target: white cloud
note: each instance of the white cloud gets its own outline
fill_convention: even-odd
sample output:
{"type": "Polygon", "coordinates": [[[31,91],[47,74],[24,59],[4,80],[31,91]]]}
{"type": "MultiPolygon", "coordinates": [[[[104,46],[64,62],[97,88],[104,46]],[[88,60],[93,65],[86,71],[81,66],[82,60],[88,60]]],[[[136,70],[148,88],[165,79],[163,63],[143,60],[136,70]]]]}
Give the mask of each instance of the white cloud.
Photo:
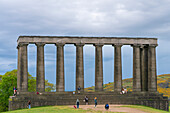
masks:
{"type": "Polygon", "coordinates": [[[15,68],[16,64],[17,61],[14,59],[4,58],[0,57],[0,74],[5,74],[6,71],[10,71],[14,69],[17,69],[15,68]]]}

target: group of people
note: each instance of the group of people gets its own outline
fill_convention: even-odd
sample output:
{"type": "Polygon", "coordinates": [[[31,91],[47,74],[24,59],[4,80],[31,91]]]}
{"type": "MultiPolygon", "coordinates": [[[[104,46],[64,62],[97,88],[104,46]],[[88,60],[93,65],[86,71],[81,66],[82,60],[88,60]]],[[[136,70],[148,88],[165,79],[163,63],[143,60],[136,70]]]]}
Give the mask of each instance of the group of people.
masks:
{"type": "MultiPolygon", "coordinates": [[[[126,88],[122,88],[121,92],[120,93],[120,94],[124,94],[127,93],[127,89],[126,88]]],[[[87,106],[88,104],[88,102],[89,100],[87,96],[85,96],[84,101],[87,106]]],[[[94,104],[95,106],[94,107],[98,106],[97,105],[97,97],[95,97],[94,100],[94,104]]],[[[77,108],[79,108],[80,102],[78,98],[76,101],[77,108]]],[[[16,96],[17,92],[17,87],[16,89],[14,85],[13,91],[14,89],[14,96],[16,96]]],[[[31,107],[31,102],[29,99],[27,106],[28,105],[29,110],[31,107]]],[[[109,104],[107,104],[109,103],[105,104],[105,109],[108,110],[109,108],[109,104]]],[[[78,94],[80,94],[81,87],[79,85],[78,90],[78,94]]],[[[39,92],[36,93],[39,94],[39,92]]],[[[74,107],[76,108],[75,105],[74,107]]]]}
{"type": "MultiPolygon", "coordinates": [[[[88,104],[88,100],[89,100],[87,96],[85,96],[84,100],[82,101],[84,101],[87,106],[88,104]]],[[[76,101],[77,108],[79,108],[79,105],[80,103],[78,98],[76,101]]],[[[95,108],[97,105],[97,97],[94,98],[95,108]]]]}
{"type": "MultiPolygon", "coordinates": [[[[87,106],[88,104],[88,98],[89,97],[85,96],[84,101],[87,106]]],[[[78,98],[76,101],[77,108],[79,108],[79,103],[80,103],[78,98]]],[[[75,106],[75,108],[76,108],[76,107],[75,106]]]]}
{"type": "MultiPolygon", "coordinates": [[[[95,97],[94,99],[94,103],[95,107],[94,105],[95,109],[97,106],[97,97],[95,97]]],[[[84,101],[87,106],[88,104],[88,97],[86,95],[84,101]]],[[[76,101],[77,108],[79,108],[80,102],[78,98],[76,101]]],[[[109,108],[109,104],[107,104],[109,103],[105,104],[105,109],[108,110],[109,108]]],[[[74,108],[76,108],[75,105],[74,108]]]]}

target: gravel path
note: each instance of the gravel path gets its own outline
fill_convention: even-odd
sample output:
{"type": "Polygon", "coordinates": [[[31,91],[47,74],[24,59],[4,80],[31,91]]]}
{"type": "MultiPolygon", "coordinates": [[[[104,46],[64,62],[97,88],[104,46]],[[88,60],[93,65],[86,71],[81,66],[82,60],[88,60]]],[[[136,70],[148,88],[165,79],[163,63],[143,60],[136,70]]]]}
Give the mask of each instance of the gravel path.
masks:
{"type": "MultiPolygon", "coordinates": [[[[109,105],[109,110],[105,110],[104,105],[97,105],[96,109],[95,107],[94,109],[94,105],[80,105],[80,108],[87,110],[87,109],[98,110],[105,112],[104,111],[118,112],[122,113],[120,112],[127,113],[147,113],[149,112],[145,112],[134,108],[122,107],[120,106],[122,105],[109,105]]],[[[72,107],[74,106],[69,106],[72,107]]]]}

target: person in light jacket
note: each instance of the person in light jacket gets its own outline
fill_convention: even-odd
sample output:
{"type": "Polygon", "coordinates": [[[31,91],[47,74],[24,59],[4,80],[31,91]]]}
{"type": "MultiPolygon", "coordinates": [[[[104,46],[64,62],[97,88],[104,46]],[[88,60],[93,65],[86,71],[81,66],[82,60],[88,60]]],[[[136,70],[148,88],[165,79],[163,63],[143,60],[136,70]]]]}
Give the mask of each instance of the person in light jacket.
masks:
{"type": "Polygon", "coordinates": [[[80,103],[78,98],[76,102],[77,108],[79,108],[79,105],[80,103]]]}

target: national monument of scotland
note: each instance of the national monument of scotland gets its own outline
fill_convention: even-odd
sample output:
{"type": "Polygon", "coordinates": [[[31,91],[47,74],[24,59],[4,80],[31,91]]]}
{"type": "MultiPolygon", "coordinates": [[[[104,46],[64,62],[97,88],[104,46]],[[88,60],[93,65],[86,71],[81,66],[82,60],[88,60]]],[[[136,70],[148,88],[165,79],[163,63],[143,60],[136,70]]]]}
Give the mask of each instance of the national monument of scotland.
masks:
{"type": "Polygon", "coordinates": [[[157,92],[157,81],[156,56],[157,38],[144,38],[110,37],[86,37],[52,36],[20,36],[17,41],[18,56],[18,60],[17,85],[18,93],[16,97],[10,97],[13,99],[9,101],[9,110],[13,110],[21,108],[26,108],[28,100],[32,102],[31,106],[63,105],[74,105],[77,98],[79,98],[81,104],[86,104],[83,102],[84,96],[89,96],[89,104],[93,104],[94,97],[98,97],[98,104],[106,104],[104,103],[116,104],[144,105],[158,109],[169,111],[169,107],[168,98],[163,96],[157,92]],[[74,94],[71,92],[65,92],[64,73],[64,44],[74,44],[76,48],[76,91],[79,86],[81,87],[81,94],[74,94]],[[53,44],[57,47],[56,70],[56,92],[45,92],[45,77],[44,66],[45,68],[44,59],[44,46],[48,44],[53,44]],[[133,92],[129,92],[124,95],[119,95],[122,88],[122,56],[121,47],[124,45],[130,45],[133,49],[133,92]],[[83,46],[87,44],[93,44],[95,48],[95,92],[84,92],[84,71],[83,50],[83,46]],[[103,64],[102,47],[105,45],[112,45],[114,48],[114,92],[107,92],[103,90],[103,64]],[[37,48],[36,81],[36,91],[42,93],[41,95],[37,95],[36,92],[28,92],[28,69],[27,48],[28,44],[35,44],[37,48]]]}

